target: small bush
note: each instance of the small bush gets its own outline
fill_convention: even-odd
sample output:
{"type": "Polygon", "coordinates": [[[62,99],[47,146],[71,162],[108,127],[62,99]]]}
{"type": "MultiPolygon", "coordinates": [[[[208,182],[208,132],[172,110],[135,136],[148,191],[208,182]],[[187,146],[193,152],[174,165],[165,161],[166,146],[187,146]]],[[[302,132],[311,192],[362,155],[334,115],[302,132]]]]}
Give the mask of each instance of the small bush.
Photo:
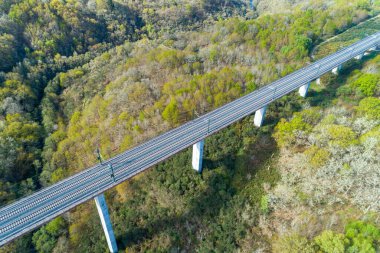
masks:
{"type": "Polygon", "coordinates": [[[366,223],[362,221],[355,221],[348,224],[345,229],[346,237],[349,241],[349,245],[347,248],[347,252],[351,253],[358,252],[375,253],[379,249],[380,243],[380,229],[369,223],[366,223]]]}
{"type": "Polygon", "coordinates": [[[366,96],[373,96],[375,93],[379,84],[379,79],[378,75],[374,74],[364,74],[360,76],[352,85],[357,88],[360,92],[366,96]]]}
{"type": "Polygon", "coordinates": [[[174,124],[178,123],[179,116],[179,112],[177,104],[177,101],[174,99],[172,99],[168,105],[166,107],[162,113],[162,116],[164,119],[172,124],[174,124]]]}
{"type": "Polygon", "coordinates": [[[269,212],[269,200],[268,195],[263,195],[261,198],[260,204],[260,208],[261,210],[264,214],[268,214],[269,212]]]}
{"type": "Polygon", "coordinates": [[[328,230],[322,232],[319,236],[315,237],[314,241],[321,251],[321,252],[332,253],[344,253],[345,251],[345,242],[346,240],[344,235],[339,233],[336,233],[332,231],[328,230]]]}
{"type": "Polygon", "coordinates": [[[372,119],[376,120],[380,120],[380,100],[379,98],[369,97],[361,100],[358,107],[357,108],[357,112],[362,115],[364,115],[369,118],[372,119]]]}
{"type": "Polygon", "coordinates": [[[347,147],[351,145],[357,144],[356,135],[351,128],[345,126],[339,125],[331,125],[327,128],[329,140],[330,145],[343,147],[343,148],[347,147]]]}
{"type": "Polygon", "coordinates": [[[317,147],[318,146],[312,146],[306,150],[305,153],[309,159],[310,165],[312,165],[312,167],[317,168],[322,166],[328,161],[330,156],[330,152],[325,149],[317,147]]]}
{"type": "Polygon", "coordinates": [[[321,112],[321,108],[319,107],[313,107],[304,110],[300,112],[300,114],[304,122],[305,121],[307,123],[312,125],[316,125],[321,119],[323,114],[321,112]]]}
{"type": "Polygon", "coordinates": [[[275,241],[272,248],[273,252],[290,253],[302,252],[305,253],[314,253],[315,251],[313,248],[313,244],[308,241],[308,239],[297,234],[292,234],[294,235],[290,235],[282,237],[278,240],[275,241]]]}
{"type": "Polygon", "coordinates": [[[282,118],[275,128],[275,132],[273,135],[276,140],[277,140],[279,146],[281,147],[285,147],[294,144],[296,141],[297,135],[297,131],[299,131],[310,132],[312,128],[311,125],[305,122],[300,114],[296,113],[294,118],[290,121],[289,122],[282,118]]]}

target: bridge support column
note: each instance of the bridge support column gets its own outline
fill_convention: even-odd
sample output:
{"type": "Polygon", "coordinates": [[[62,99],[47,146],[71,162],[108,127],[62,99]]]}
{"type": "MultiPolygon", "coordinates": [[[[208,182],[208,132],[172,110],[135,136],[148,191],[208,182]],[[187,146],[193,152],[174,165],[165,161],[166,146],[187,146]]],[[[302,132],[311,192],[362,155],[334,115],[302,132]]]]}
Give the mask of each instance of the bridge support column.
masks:
{"type": "Polygon", "coordinates": [[[113,253],[118,252],[118,250],[111,222],[109,215],[108,208],[105,199],[104,194],[101,194],[95,197],[95,201],[96,205],[100,218],[101,222],[106,238],[110,252],[113,253]]]}
{"type": "Polygon", "coordinates": [[[366,56],[370,54],[371,54],[372,51],[376,51],[377,47],[375,47],[368,49],[365,53],[364,51],[364,56],[366,56]]]}
{"type": "Polygon", "coordinates": [[[376,50],[377,46],[373,47],[367,50],[370,51],[368,52],[375,51],[376,50]]]}
{"type": "Polygon", "coordinates": [[[305,98],[307,94],[308,90],[310,86],[310,82],[304,85],[299,88],[299,94],[303,97],[305,98]]]}
{"type": "Polygon", "coordinates": [[[202,172],[203,153],[204,147],[204,140],[201,141],[193,145],[193,146],[192,165],[193,169],[200,173],[202,172]]]}
{"type": "Polygon", "coordinates": [[[250,0],[250,9],[253,10],[254,10],[255,6],[253,0],[250,0]]]}
{"type": "Polygon", "coordinates": [[[360,54],[360,55],[355,56],[356,61],[357,60],[361,60],[363,58],[364,54],[360,54]]]}
{"type": "Polygon", "coordinates": [[[319,85],[321,84],[321,79],[319,78],[316,79],[316,84],[319,85]]]}
{"type": "Polygon", "coordinates": [[[339,66],[333,69],[332,68],[332,73],[336,75],[338,75],[340,71],[342,68],[342,67],[340,64],[339,66]]]}
{"type": "Polygon", "coordinates": [[[254,121],[254,125],[258,127],[261,127],[262,126],[266,111],[267,107],[268,106],[264,106],[264,107],[260,109],[255,112],[254,121]]]}

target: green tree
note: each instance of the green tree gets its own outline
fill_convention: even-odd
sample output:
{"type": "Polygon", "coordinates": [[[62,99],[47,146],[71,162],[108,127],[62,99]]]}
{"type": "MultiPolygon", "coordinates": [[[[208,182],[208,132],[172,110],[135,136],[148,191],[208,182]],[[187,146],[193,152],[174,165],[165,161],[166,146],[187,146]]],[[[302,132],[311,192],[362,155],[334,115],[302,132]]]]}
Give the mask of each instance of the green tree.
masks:
{"type": "Polygon", "coordinates": [[[16,47],[17,43],[13,35],[4,33],[6,34],[0,34],[0,56],[1,54],[0,61],[0,71],[9,71],[15,64],[19,58],[18,55],[19,55],[18,50],[16,47]]]}
{"type": "Polygon", "coordinates": [[[52,252],[57,242],[58,237],[66,231],[65,228],[65,222],[63,218],[62,217],[58,217],[50,222],[45,226],[41,228],[35,233],[33,235],[33,243],[38,252],[43,253],[48,253],[52,252]]]}
{"type": "Polygon", "coordinates": [[[368,73],[361,75],[353,84],[354,87],[357,87],[360,92],[366,96],[372,96],[374,95],[376,90],[380,87],[380,80],[378,75],[374,74],[366,74],[368,73]]]}
{"type": "Polygon", "coordinates": [[[290,253],[314,253],[313,244],[306,238],[296,234],[294,234],[290,235],[284,236],[274,242],[272,248],[273,252],[290,253]]]}
{"type": "Polygon", "coordinates": [[[167,105],[162,113],[162,117],[167,121],[174,125],[175,124],[177,124],[179,119],[179,112],[177,104],[177,102],[175,99],[171,99],[169,104],[167,105]]]}
{"type": "Polygon", "coordinates": [[[329,151],[325,149],[317,147],[318,146],[312,146],[305,150],[305,153],[309,159],[310,164],[315,168],[318,168],[324,165],[329,160],[330,156],[331,155],[329,151]]]}
{"type": "Polygon", "coordinates": [[[342,125],[338,125],[334,124],[327,127],[327,131],[330,145],[336,145],[344,148],[354,144],[357,144],[357,137],[355,133],[351,128],[342,125]]]}
{"type": "Polygon", "coordinates": [[[298,113],[296,113],[294,117],[289,122],[284,119],[281,119],[279,123],[276,125],[274,134],[273,135],[274,137],[277,141],[279,146],[284,147],[284,146],[288,146],[295,143],[297,136],[297,132],[307,132],[311,131],[312,127],[302,119],[302,116],[298,113]]]}
{"type": "Polygon", "coordinates": [[[42,134],[40,126],[35,122],[29,121],[21,116],[20,114],[16,114],[12,115],[7,115],[5,123],[2,129],[0,125],[0,157],[2,157],[0,165],[0,176],[7,179],[9,181],[15,182],[23,180],[32,175],[36,172],[36,165],[40,163],[38,162],[41,145],[41,138],[42,134]]]}
{"type": "Polygon", "coordinates": [[[328,230],[322,232],[319,236],[315,237],[314,241],[321,251],[325,253],[344,253],[345,251],[345,238],[344,234],[335,233],[335,232],[328,230]]]}
{"type": "Polygon", "coordinates": [[[353,221],[348,224],[345,228],[345,233],[346,237],[349,241],[349,245],[347,248],[347,253],[376,253],[380,246],[380,229],[372,224],[361,221],[353,221]]]}

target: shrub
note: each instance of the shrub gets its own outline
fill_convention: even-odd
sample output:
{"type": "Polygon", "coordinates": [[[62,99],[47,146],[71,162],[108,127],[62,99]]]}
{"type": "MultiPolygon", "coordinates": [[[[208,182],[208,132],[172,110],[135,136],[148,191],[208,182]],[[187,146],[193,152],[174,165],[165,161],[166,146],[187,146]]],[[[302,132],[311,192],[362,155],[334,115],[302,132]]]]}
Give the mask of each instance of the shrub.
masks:
{"type": "Polygon", "coordinates": [[[322,252],[331,253],[344,253],[345,249],[345,237],[343,234],[332,232],[334,231],[327,230],[322,232],[319,236],[315,237],[314,241],[319,248],[322,252]]]}
{"type": "Polygon", "coordinates": [[[263,213],[265,214],[269,213],[269,200],[268,195],[263,195],[261,198],[260,204],[260,208],[263,213]]]}
{"type": "Polygon", "coordinates": [[[380,120],[380,100],[379,98],[369,97],[361,100],[358,107],[357,108],[357,112],[360,114],[364,115],[369,118],[372,119],[376,120],[380,120]]]}
{"type": "Polygon", "coordinates": [[[360,76],[352,85],[357,88],[360,92],[366,96],[372,96],[374,95],[377,88],[378,85],[379,87],[379,77],[375,74],[364,74],[360,76]]]}
{"type": "Polygon", "coordinates": [[[380,126],[377,126],[360,137],[360,141],[363,143],[369,138],[376,138],[379,142],[380,144],[380,126]]]}
{"type": "Polygon", "coordinates": [[[297,132],[299,131],[310,132],[312,128],[311,125],[303,121],[302,117],[300,114],[296,113],[294,118],[290,121],[288,123],[285,119],[281,119],[280,121],[275,128],[275,132],[273,135],[274,137],[277,141],[279,146],[281,147],[288,146],[295,143],[297,136],[297,132]]]}
{"type": "Polygon", "coordinates": [[[55,246],[59,236],[63,234],[65,230],[65,222],[63,218],[62,217],[58,217],[50,222],[45,226],[41,228],[35,233],[33,235],[32,240],[34,245],[38,252],[52,252],[55,246]]]}
{"type": "Polygon", "coordinates": [[[272,249],[273,252],[290,253],[302,252],[305,253],[314,253],[315,251],[313,248],[313,244],[308,241],[307,238],[301,236],[297,234],[292,234],[294,235],[290,235],[282,237],[278,240],[274,242],[272,249]]]}
{"type": "Polygon", "coordinates": [[[330,125],[327,129],[329,140],[330,138],[329,144],[335,146],[339,146],[344,148],[357,143],[356,136],[356,135],[351,128],[345,126],[339,125],[330,125]]]}
{"type": "Polygon", "coordinates": [[[321,119],[323,114],[321,112],[321,108],[319,107],[313,107],[304,110],[299,113],[301,114],[303,121],[304,121],[309,124],[314,125],[316,125],[321,119]]]}
{"type": "Polygon", "coordinates": [[[58,170],[53,171],[53,173],[51,175],[51,182],[54,183],[59,182],[57,181],[63,180],[66,176],[67,178],[67,174],[65,170],[61,168],[56,169],[58,170]]]}
{"type": "Polygon", "coordinates": [[[366,223],[362,221],[355,221],[348,224],[345,229],[346,237],[349,241],[349,245],[347,249],[348,253],[362,252],[371,253],[375,253],[380,245],[380,229],[369,223],[366,223]]]}
{"type": "Polygon", "coordinates": [[[177,105],[177,101],[174,99],[172,99],[168,105],[166,107],[162,113],[162,116],[164,119],[172,124],[174,124],[178,123],[179,113],[178,107],[177,105]]]}
{"type": "Polygon", "coordinates": [[[312,165],[312,167],[317,168],[322,166],[328,161],[330,156],[330,152],[325,149],[321,148],[319,148],[316,146],[312,146],[306,150],[305,153],[309,159],[310,165],[312,165]]]}

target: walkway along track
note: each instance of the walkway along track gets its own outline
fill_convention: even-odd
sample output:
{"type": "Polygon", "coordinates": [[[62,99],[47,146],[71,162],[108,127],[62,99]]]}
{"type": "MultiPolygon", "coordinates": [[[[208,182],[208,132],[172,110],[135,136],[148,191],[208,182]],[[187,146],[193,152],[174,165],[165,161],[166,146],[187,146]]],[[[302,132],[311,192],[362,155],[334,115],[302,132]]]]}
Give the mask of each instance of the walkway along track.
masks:
{"type": "Polygon", "coordinates": [[[318,78],[325,73],[330,71],[356,56],[361,54],[380,45],[380,31],[339,51],[315,62],[249,94],[237,99],[177,128],[173,129],[100,164],[94,166],[33,194],[5,207],[0,210],[0,246],[12,241],[19,236],[36,228],[78,205],[87,201],[143,171],[220,130],[249,115],[279,98],[318,78]],[[109,169],[111,163],[113,167],[116,181],[110,176],[109,169]]]}

